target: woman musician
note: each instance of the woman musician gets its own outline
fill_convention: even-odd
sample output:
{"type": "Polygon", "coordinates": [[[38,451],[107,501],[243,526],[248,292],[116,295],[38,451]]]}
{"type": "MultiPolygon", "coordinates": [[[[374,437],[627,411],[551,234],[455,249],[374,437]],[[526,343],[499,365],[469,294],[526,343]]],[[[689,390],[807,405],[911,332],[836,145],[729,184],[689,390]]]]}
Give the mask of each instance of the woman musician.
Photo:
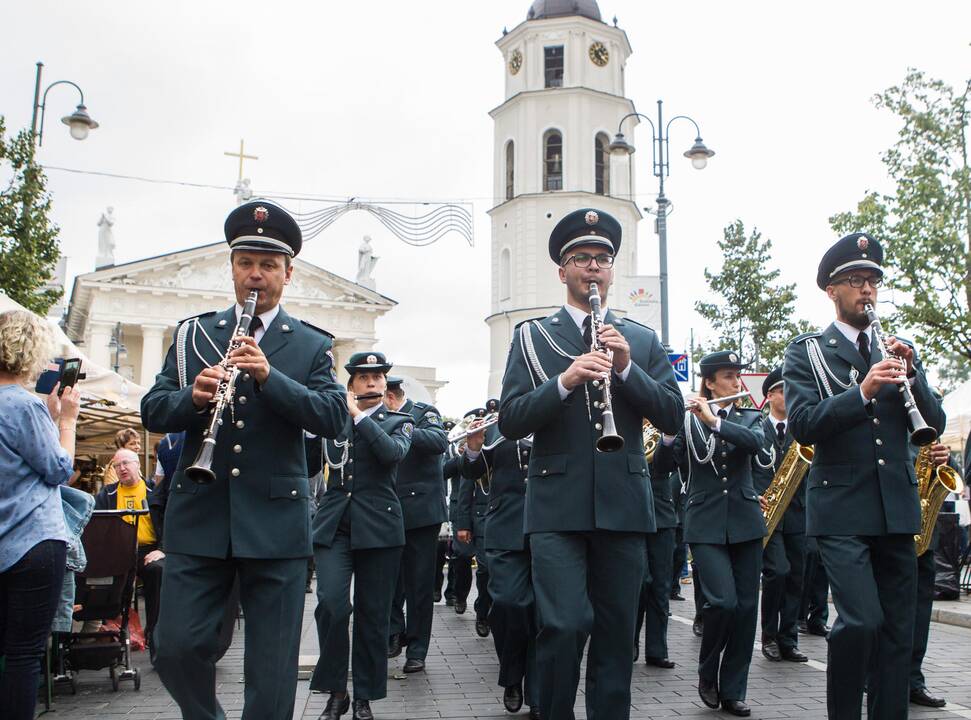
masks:
{"type": "Polygon", "coordinates": [[[706,604],[699,662],[699,695],[706,706],[745,718],[751,714],[745,702],[748,675],[756,629],[763,536],[767,533],[758,496],[753,486],[752,463],[764,445],[761,415],[757,410],[741,408],[735,403],[742,391],[740,372],[745,366],[734,351],[720,351],[705,356],[700,363],[702,385],[700,397],[687,399],[685,426],[674,441],[676,457],[689,468],[683,539],[690,545],[706,604]]]}

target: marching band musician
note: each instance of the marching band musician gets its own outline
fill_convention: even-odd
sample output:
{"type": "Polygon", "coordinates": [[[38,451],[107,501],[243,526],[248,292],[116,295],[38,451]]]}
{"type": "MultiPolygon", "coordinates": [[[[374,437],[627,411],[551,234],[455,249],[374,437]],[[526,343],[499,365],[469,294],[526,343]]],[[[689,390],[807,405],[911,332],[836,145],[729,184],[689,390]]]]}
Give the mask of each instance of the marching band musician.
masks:
{"type": "Polygon", "coordinates": [[[349,376],[347,398],[349,415],[337,439],[325,442],[325,459],[330,469],[328,486],[313,522],[313,539],[318,581],[316,615],[320,655],[310,683],[311,690],[330,692],[321,720],[337,720],[352,705],[347,690],[349,649],[353,674],[353,720],[373,720],[369,702],[387,697],[387,651],[391,608],[405,537],[401,505],[395,489],[397,467],[409,451],[415,423],[410,415],[389,410],[383,402],[387,374],[392,366],[381,352],[356,352],[345,366],[349,376]],[[352,608],[354,615],[353,644],[349,643],[349,625],[352,608]],[[352,576],[354,581],[354,593],[351,599],[352,576]]]}
{"type": "MultiPolygon", "coordinates": [[[[458,515],[458,501],[460,494],[461,475],[460,456],[455,447],[450,444],[448,452],[449,456],[444,465],[444,476],[449,485],[448,494],[448,512],[452,535],[448,542],[448,565],[446,586],[444,594],[446,605],[453,607],[456,614],[465,614],[467,607],[467,599],[472,585],[471,551],[469,546],[459,542],[456,536],[456,527],[458,515]]],[[[452,428],[446,428],[447,433],[452,428]]]]}
{"type": "MultiPolygon", "coordinates": [[[[762,570],[761,624],[762,628],[761,646],[763,655],[771,661],[807,662],[809,658],[798,649],[798,619],[806,552],[805,483],[801,482],[773,533],[763,549],[762,570]]],[[[768,468],[756,463],[753,469],[756,491],[763,495],[770,485],[793,441],[788,425],[781,367],[775,367],[763,381],[762,392],[769,409],[762,422],[767,448],[771,450],[772,463],[768,468]]]]}
{"type": "Polygon", "coordinates": [[[475,431],[470,428],[461,462],[463,477],[472,481],[487,476],[488,502],[483,548],[488,559],[488,590],[493,602],[488,618],[499,662],[498,684],[504,688],[504,708],[511,713],[519,712],[524,702],[530,707],[529,718],[534,720],[540,717],[535,688],[535,608],[531,577],[531,560],[523,529],[527,474],[531,445],[531,439],[505,440],[495,424],[483,430],[475,431]]]}
{"type": "MultiPolygon", "coordinates": [[[[433,586],[433,599],[436,604],[443,599],[443,585],[445,581],[445,565],[448,560],[451,530],[447,520],[440,530],[436,552],[435,571],[433,586]]],[[[443,475],[442,481],[443,487],[443,495],[446,499],[446,505],[450,515],[451,504],[450,491],[450,482],[452,477],[459,477],[459,457],[450,444],[445,453],[442,469],[443,475]]],[[[446,435],[454,428],[455,424],[452,420],[443,420],[442,425],[446,435]]],[[[445,596],[450,594],[446,588],[445,596]]]]}
{"type": "Polygon", "coordinates": [[[815,537],[828,575],[838,615],[828,638],[827,701],[829,718],[859,718],[865,685],[869,718],[906,718],[916,599],[916,561],[914,535],[921,529],[916,474],[908,452],[908,416],[900,390],[906,382],[925,423],[940,433],[946,420],[939,403],[933,398],[912,343],[887,336],[885,349],[896,357],[882,359],[880,340],[867,318],[865,305],[876,305],[877,291],[883,280],[881,244],[865,233],[854,233],[839,240],[822,256],[816,282],[834,304],[836,319],[825,331],[801,334],[787,347],[783,374],[792,435],[801,443],[814,445],[814,459],[807,478],[807,533],[815,537]]]}
{"type": "Polygon", "coordinates": [[[410,416],[414,423],[410,450],[398,467],[396,488],[402,509],[405,529],[405,546],[402,552],[401,567],[391,618],[391,637],[388,651],[390,656],[399,654],[402,646],[407,644],[406,659],[403,670],[406,674],[424,670],[431,637],[434,607],[433,591],[437,544],[441,525],[448,518],[442,479],[443,459],[448,443],[439,412],[434,406],[406,398],[401,378],[388,378],[387,403],[390,409],[410,416]],[[405,603],[407,607],[407,625],[404,612],[405,603]]]}
{"type": "Polygon", "coordinates": [[[595,344],[590,296],[594,282],[605,304],[613,278],[613,262],[621,244],[621,224],[601,210],[579,209],[562,218],[550,234],[549,253],[566,288],[566,304],[556,314],[516,326],[503,380],[498,430],[510,440],[534,437],[528,472],[525,530],[529,537],[538,628],[536,643],[540,715],[545,718],[572,720],[584,646],[590,635],[585,698],[588,717],[625,720],[630,714],[633,645],[637,605],[644,574],[646,533],[656,530],[642,437],[643,417],[663,432],[673,433],[682,421],[684,405],[664,349],[653,331],[630,320],[622,320],[603,307],[595,344]],[[601,452],[595,446],[612,424],[625,444],[619,451],[601,452]]]}
{"type": "Polygon", "coordinates": [[[664,669],[672,669],[676,664],[668,657],[667,634],[669,610],[673,584],[676,530],[679,522],[675,505],[672,496],[672,475],[677,478],[677,464],[670,446],[664,446],[659,438],[649,470],[657,530],[646,537],[646,560],[647,566],[638,609],[634,661],[638,659],[640,630],[644,627],[644,660],[646,664],[664,669]]]}
{"type": "Polygon", "coordinates": [[[304,429],[329,438],[338,435],[347,413],[344,396],[333,375],[332,335],[289,316],[279,303],[293,270],[291,262],[303,244],[298,224],[281,208],[264,200],[243,204],[230,213],[223,228],[231,250],[230,263],[237,304],[224,311],[207,313],[183,320],[153,387],[141,401],[142,424],[152,432],[186,432],[183,451],[169,488],[164,537],[166,560],[155,639],[156,669],[186,719],[205,720],[225,717],[216,697],[214,661],[226,598],[238,574],[242,606],[246,614],[246,687],[243,717],[290,719],[294,707],[307,560],[311,554],[308,476],[304,452],[304,429]],[[211,414],[208,410],[224,372],[219,363],[232,341],[242,343],[227,359],[239,370],[234,403],[225,413],[211,462],[214,481],[204,485],[189,479],[185,471],[197,458],[211,414]],[[259,292],[249,336],[233,338],[246,298],[254,289],[259,292]]]}
{"type": "Polygon", "coordinates": [[[689,471],[684,535],[698,569],[696,578],[705,601],[699,663],[699,695],[706,706],[746,718],[751,712],[746,703],[747,682],[756,629],[763,536],[767,531],[752,477],[751,464],[765,445],[760,412],[740,407],[730,400],[718,403],[714,411],[708,400],[738,395],[742,387],[739,373],[746,366],[735,352],[726,350],[705,355],[699,364],[702,381],[701,398],[689,399],[685,425],[675,442],[675,455],[688,463],[689,471]]]}

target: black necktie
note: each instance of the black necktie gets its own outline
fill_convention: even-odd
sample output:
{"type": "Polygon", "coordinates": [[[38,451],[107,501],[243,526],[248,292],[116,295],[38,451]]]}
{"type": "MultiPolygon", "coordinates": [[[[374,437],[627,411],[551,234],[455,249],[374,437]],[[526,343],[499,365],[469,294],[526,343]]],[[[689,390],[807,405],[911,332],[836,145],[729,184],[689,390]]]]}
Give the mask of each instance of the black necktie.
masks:
{"type": "Polygon", "coordinates": [[[869,337],[867,332],[861,331],[858,337],[858,348],[861,355],[866,366],[870,367],[870,356],[869,337]]]}
{"type": "Polygon", "coordinates": [[[262,319],[258,316],[254,316],[250,324],[249,335],[255,338],[257,331],[263,327],[262,319]]]}
{"type": "Polygon", "coordinates": [[[727,419],[728,414],[727,410],[723,408],[722,408],[717,411],[718,418],[727,419]]]}
{"type": "Polygon", "coordinates": [[[586,346],[590,347],[592,344],[591,319],[590,315],[587,315],[584,319],[582,326],[583,332],[583,339],[586,346]]]}
{"type": "Polygon", "coordinates": [[[785,430],[786,426],[784,422],[779,422],[776,426],[777,434],[777,438],[780,445],[783,444],[785,436],[785,430]]]}

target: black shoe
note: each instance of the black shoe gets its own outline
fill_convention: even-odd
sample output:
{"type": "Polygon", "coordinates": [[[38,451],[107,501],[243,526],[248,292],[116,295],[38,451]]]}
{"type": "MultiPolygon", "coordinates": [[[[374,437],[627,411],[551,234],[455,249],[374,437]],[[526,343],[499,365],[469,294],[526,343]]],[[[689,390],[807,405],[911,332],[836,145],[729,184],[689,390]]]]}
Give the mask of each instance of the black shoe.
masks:
{"type": "Polygon", "coordinates": [[[707,707],[713,709],[718,709],[719,705],[719,700],[717,687],[715,683],[710,683],[699,678],[698,691],[700,698],[707,707]]]}
{"type": "Polygon", "coordinates": [[[778,662],[782,659],[779,647],[775,640],[763,640],[762,645],[762,653],[767,659],[774,662],[778,662]]]}
{"type": "Polygon", "coordinates": [[[667,658],[663,658],[645,657],[645,664],[664,669],[672,669],[676,667],[676,663],[667,658]]]}
{"type": "Polygon", "coordinates": [[[343,698],[338,699],[334,693],[331,693],[324,710],[320,716],[319,720],[339,720],[340,716],[346,713],[350,707],[350,700],[349,696],[345,694],[343,698]]]}
{"type": "Polygon", "coordinates": [[[437,603],[441,601],[442,599],[442,595],[440,590],[435,590],[433,593],[433,602],[437,603]]]}
{"type": "Polygon", "coordinates": [[[799,634],[808,634],[808,626],[806,621],[800,620],[797,624],[797,629],[799,634]]]}
{"type": "Polygon", "coordinates": [[[927,707],[938,708],[944,707],[947,703],[945,698],[937,698],[930,695],[926,686],[910,690],[910,703],[927,707]]]}
{"type": "Polygon", "coordinates": [[[475,629],[478,636],[484,638],[488,637],[490,633],[490,627],[488,623],[487,619],[481,619],[477,618],[475,622],[475,629]]]}
{"type": "Polygon", "coordinates": [[[692,625],[692,630],[694,635],[698,637],[703,637],[704,623],[703,618],[699,616],[696,616],[692,625]]]}
{"type": "Polygon", "coordinates": [[[523,692],[521,683],[504,688],[503,703],[506,710],[511,713],[515,713],[519,711],[523,704],[523,692]]]}
{"type": "Polygon", "coordinates": [[[403,667],[403,672],[410,674],[422,671],[425,669],[425,661],[414,658],[408,658],[403,667]]]}
{"type": "Polygon", "coordinates": [[[445,605],[449,607],[452,607],[456,605],[456,601],[454,597],[450,596],[446,596],[445,601],[445,605]]]}
{"type": "Polygon", "coordinates": [[[810,623],[806,625],[808,634],[824,637],[828,637],[830,631],[829,627],[822,623],[810,623]]]}
{"type": "Polygon", "coordinates": [[[730,714],[741,717],[747,717],[751,715],[751,710],[744,702],[737,700],[722,700],[721,704],[722,709],[730,714]]]}
{"type": "Polygon", "coordinates": [[[670,596],[670,600],[675,601],[685,601],[685,599],[680,593],[675,590],[675,591],[672,592],[670,596]]]}
{"type": "Polygon", "coordinates": [[[467,609],[467,602],[463,600],[454,600],[454,607],[455,613],[460,615],[465,613],[467,609]]]}
{"type": "Polygon", "coordinates": [[[402,651],[402,635],[399,633],[395,633],[390,637],[388,649],[388,658],[393,658],[399,656],[402,651]]]}
{"type": "Polygon", "coordinates": [[[353,720],[374,720],[373,714],[370,708],[368,700],[363,700],[355,699],[353,702],[353,720]]]}
{"type": "Polygon", "coordinates": [[[796,648],[784,648],[780,647],[779,651],[782,660],[799,663],[803,663],[808,662],[809,658],[796,648]]]}
{"type": "Polygon", "coordinates": [[[529,712],[529,720],[541,720],[541,716],[538,707],[530,707],[529,712]]]}

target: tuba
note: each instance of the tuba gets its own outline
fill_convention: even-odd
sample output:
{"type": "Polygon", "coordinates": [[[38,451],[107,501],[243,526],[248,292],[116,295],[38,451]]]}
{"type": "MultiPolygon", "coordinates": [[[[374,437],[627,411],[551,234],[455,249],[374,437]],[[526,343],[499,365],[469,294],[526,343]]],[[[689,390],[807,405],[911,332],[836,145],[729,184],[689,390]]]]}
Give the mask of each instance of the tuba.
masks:
{"type": "Polygon", "coordinates": [[[915,471],[918,482],[918,490],[920,505],[920,533],[915,535],[916,551],[918,556],[922,555],[929,549],[937,516],[944,501],[950,492],[961,493],[965,487],[958,473],[946,464],[935,466],[932,460],[929,446],[922,446],[919,451],[915,463],[915,471]]]}
{"type": "MultiPolygon", "coordinates": [[[[203,441],[192,465],[185,469],[185,475],[195,482],[201,484],[209,484],[215,481],[216,476],[212,469],[212,465],[219,431],[223,421],[223,415],[227,407],[232,411],[236,383],[240,373],[239,369],[229,361],[232,352],[242,346],[241,342],[232,340],[218,366],[224,370],[224,378],[220,380],[216,391],[210,402],[212,411],[209,422],[203,436],[203,441]]],[[[259,291],[253,290],[249,294],[244,304],[239,321],[233,333],[233,337],[247,335],[254,315],[259,291]]]]}
{"type": "Polygon", "coordinates": [[[784,456],[781,463],[763,497],[770,507],[763,513],[767,527],[767,533],[763,541],[763,546],[767,545],[773,532],[782,518],[811,464],[814,453],[813,447],[809,445],[802,445],[793,440],[784,456]]]}

